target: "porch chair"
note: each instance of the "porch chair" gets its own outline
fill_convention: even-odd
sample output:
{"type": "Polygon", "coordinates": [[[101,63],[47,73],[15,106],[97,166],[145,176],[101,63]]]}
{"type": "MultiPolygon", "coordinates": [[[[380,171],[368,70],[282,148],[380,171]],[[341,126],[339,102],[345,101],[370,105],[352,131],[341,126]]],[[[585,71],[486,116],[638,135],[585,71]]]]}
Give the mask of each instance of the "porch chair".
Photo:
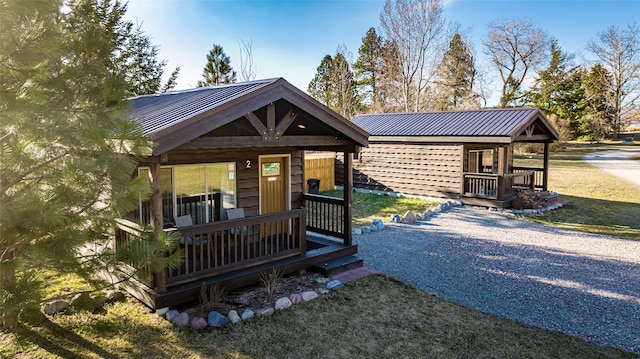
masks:
{"type": "MultiPolygon", "coordinates": [[[[184,215],[176,217],[175,216],[175,220],[176,228],[178,229],[193,226],[193,221],[191,215],[184,215]]],[[[193,243],[197,246],[201,245],[199,237],[198,239],[197,237],[194,242],[192,240],[191,236],[187,236],[187,243],[188,245],[192,245],[193,243]]],[[[185,244],[184,237],[181,237],[180,242],[181,246],[185,244]]],[[[202,244],[206,244],[206,240],[205,242],[204,240],[202,244]]]]}

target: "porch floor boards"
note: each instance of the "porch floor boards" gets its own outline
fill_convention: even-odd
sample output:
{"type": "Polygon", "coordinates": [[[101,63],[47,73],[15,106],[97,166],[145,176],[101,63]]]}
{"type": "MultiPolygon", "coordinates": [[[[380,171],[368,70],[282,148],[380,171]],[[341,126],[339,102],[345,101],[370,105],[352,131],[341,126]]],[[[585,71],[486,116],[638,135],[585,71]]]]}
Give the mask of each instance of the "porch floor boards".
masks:
{"type": "Polygon", "coordinates": [[[148,306],[154,309],[188,303],[199,299],[200,291],[203,284],[209,286],[218,283],[224,286],[226,290],[238,289],[259,282],[259,273],[276,268],[283,268],[286,275],[300,270],[309,268],[314,265],[357,253],[357,245],[346,246],[339,242],[308,233],[307,238],[307,252],[305,257],[295,256],[245,269],[224,274],[213,277],[168,288],[165,293],[157,293],[145,286],[137,287],[137,293],[131,293],[148,306]]]}

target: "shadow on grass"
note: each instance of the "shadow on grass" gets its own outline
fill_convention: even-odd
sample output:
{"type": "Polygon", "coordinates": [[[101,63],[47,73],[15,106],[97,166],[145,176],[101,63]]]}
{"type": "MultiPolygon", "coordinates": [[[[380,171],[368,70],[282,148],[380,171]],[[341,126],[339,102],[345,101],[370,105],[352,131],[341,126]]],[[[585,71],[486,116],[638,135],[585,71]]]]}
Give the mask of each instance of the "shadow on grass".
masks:
{"type": "Polygon", "coordinates": [[[16,340],[20,343],[30,343],[52,354],[65,358],[85,358],[86,356],[75,353],[72,349],[76,348],[80,351],[93,353],[102,358],[119,358],[119,356],[113,353],[107,351],[101,347],[89,341],[70,330],[66,329],[51,321],[47,318],[43,318],[41,323],[39,324],[43,331],[47,331],[46,335],[40,331],[20,323],[15,331],[16,340]]]}

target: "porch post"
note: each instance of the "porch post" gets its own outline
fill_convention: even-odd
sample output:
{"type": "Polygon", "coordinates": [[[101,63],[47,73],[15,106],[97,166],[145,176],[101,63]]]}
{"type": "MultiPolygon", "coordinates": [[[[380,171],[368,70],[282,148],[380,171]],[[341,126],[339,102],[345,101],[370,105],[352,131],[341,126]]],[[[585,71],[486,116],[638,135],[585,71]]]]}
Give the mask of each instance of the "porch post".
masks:
{"type": "Polygon", "coordinates": [[[353,185],[352,162],[352,153],[344,152],[343,155],[344,159],[343,164],[343,178],[344,216],[343,220],[344,222],[344,245],[352,245],[352,197],[353,185]]]}
{"type": "Polygon", "coordinates": [[[548,182],[549,162],[549,143],[545,142],[544,145],[544,149],[543,170],[543,186],[542,190],[547,192],[548,186],[548,182]]]}
{"type": "MultiPolygon", "coordinates": [[[[152,178],[151,212],[151,223],[154,233],[154,240],[157,240],[163,230],[163,217],[162,194],[160,174],[160,162],[158,161],[151,163],[150,170],[152,178]]],[[[165,272],[163,269],[161,272],[155,273],[155,280],[156,290],[158,293],[162,293],[166,291],[166,277],[165,272]]],[[[162,257],[165,255],[162,251],[155,254],[158,257],[162,257]]]]}

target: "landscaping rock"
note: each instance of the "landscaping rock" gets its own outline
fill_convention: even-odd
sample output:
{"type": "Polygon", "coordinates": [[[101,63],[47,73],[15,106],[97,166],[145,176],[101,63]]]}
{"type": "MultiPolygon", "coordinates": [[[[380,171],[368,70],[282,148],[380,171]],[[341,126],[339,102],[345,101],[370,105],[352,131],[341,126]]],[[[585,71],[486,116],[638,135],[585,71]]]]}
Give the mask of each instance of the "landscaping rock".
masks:
{"type": "Polygon", "coordinates": [[[443,210],[438,206],[434,207],[430,210],[434,213],[439,213],[443,210]]]}
{"type": "Polygon", "coordinates": [[[514,214],[522,214],[523,212],[523,210],[515,209],[513,209],[512,212],[514,214]]]}
{"type": "Polygon", "coordinates": [[[331,279],[326,277],[320,277],[315,279],[315,282],[319,284],[324,284],[328,283],[331,279]]]}
{"type": "Polygon", "coordinates": [[[364,232],[361,231],[363,230],[359,228],[355,228],[352,230],[352,234],[355,235],[360,235],[364,232]]]}
{"type": "Polygon", "coordinates": [[[364,235],[365,234],[372,232],[371,231],[369,227],[363,227],[361,228],[364,235]]]}
{"type": "Polygon", "coordinates": [[[296,293],[289,295],[289,298],[293,305],[294,304],[298,304],[303,301],[302,297],[300,294],[296,293]]]}
{"type": "Polygon", "coordinates": [[[378,228],[374,225],[373,224],[369,226],[368,226],[371,232],[378,232],[378,228]]]}
{"type": "Polygon", "coordinates": [[[164,307],[156,310],[156,314],[160,316],[165,316],[165,314],[171,309],[168,307],[164,307]]]}
{"type": "Polygon", "coordinates": [[[280,310],[288,308],[292,306],[292,303],[290,299],[286,297],[285,297],[278,299],[275,303],[275,310],[280,310]]]}
{"type": "Polygon", "coordinates": [[[392,216],[391,214],[390,222],[395,223],[400,223],[401,221],[401,217],[397,214],[393,214],[392,216]]]}
{"type": "Polygon", "coordinates": [[[337,280],[333,280],[326,284],[327,288],[328,289],[333,290],[335,291],[343,287],[344,285],[341,281],[336,279],[337,280]]]}
{"type": "Polygon", "coordinates": [[[166,320],[171,321],[181,313],[177,310],[173,309],[168,311],[167,311],[165,315],[166,320]]]}
{"type": "Polygon", "coordinates": [[[125,300],[125,296],[122,292],[115,290],[111,290],[106,293],[106,297],[108,302],[110,303],[121,302],[125,300]]]}
{"type": "Polygon", "coordinates": [[[207,320],[201,317],[193,317],[190,321],[190,327],[197,330],[197,329],[201,329],[207,326],[207,320]]]}
{"type": "Polygon", "coordinates": [[[75,309],[73,310],[79,310],[94,311],[99,308],[101,304],[89,295],[89,293],[79,293],[73,297],[69,305],[75,309]]]}
{"type": "Polygon", "coordinates": [[[230,310],[227,316],[227,317],[231,323],[236,324],[240,322],[241,320],[241,319],[236,310],[230,310]]]}
{"type": "Polygon", "coordinates": [[[42,308],[43,312],[47,315],[53,315],[65,312],[69,307],[69,303],[63,300],[58,300],[56,301],[55,301],[43,304],[42,308]]]}
{"type": "Polygon", "coordinates": [[[263,317],[270,316],[274,313],[274,308],[272,307],[266,307],[255,310],[255,314],[259,317],[263,317]]]}
{"type": "Polygon", "coordinates": [[[172,320],[171,319],[172,324],[173,324],[178,327],[183,327],[188,325],[189,323],[189,315],[185,312],[183,312],[179,314],[172,320]]]}
{"type": "Polygon", "coordinates": [[[422,216],[419,214],[415,214],[416,221],[419,222],[423,220],[422,216]]]}
{"type": "Polygon", "coordinates": [[[372,222],[377,228],[380,231],[384,229],[384,224],[382,220],[378,218],[374,218],[372,222]]]}
{"type": "Polygon", "coordinates": [[[319,294],[314,291],[305,291],[300,294],[303,300],[305,301],[309,301],[317,298],[319,294]]]}
{"type": "Polygon", "coordinates": [[[319,287],[321,288],[317,288],[316,291],[318,294],[323,295],[329,293],[329,290],[325,288],[319,287]]]}
{"type": "Polygon", "coordinates": [[[414,213],[411,211],[407,211],[403,217],[402,218],[402,223],[409,224],[413,224],[416,222],[416,218],[414,213]]]}
{"type": "Polygon", "coordinates": [[[211,311],[208,315],[208,319],[207,321],[210,326],[215,327],[222,327],[226,326],[229,322],[229,320],[221,314],[220,313],[215,311],[211,311]]]}
{"type": "Polygon", "coordinates": [[[241,320],[244,321],[248,320],[254,317],[255,316],[255,312],[254,311],[250,309],[246,309],[242,314],[241,316],[241,320]]]}

